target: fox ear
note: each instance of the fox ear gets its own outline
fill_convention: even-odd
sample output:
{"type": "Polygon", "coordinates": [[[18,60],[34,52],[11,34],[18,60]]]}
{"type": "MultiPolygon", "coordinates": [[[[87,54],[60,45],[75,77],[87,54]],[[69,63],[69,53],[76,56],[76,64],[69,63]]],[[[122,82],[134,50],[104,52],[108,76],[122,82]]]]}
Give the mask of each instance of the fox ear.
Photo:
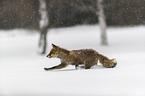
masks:
{"type": "Polygon", "coordinates": [[[57,48],[57,46],[53,44],[52,45],[53,48],[57,48]]]}

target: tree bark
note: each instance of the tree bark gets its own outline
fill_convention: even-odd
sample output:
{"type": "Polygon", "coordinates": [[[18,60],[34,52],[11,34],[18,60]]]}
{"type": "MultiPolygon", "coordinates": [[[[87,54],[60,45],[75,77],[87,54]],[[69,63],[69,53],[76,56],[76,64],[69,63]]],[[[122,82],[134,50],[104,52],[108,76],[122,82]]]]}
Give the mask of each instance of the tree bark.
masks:
{"type": "Polygon", "coordinates": [[[39,47],[39,51],[41,54],[45,54],[47,46],[47,34],[49,22],[48,19],[49,21],[47,9],[46,0],[39,0],[39,6],[40,20],[39,24],[40,32],[39,47]]]}
{"type": "Polygon", "coordinates": [[[98,12],[99,18],[98,16],[99,23],[101,34],[101,45],[108,45],[107,38],[106,34],[107,36],[106,29],[106,24],[104,12],[103,0],[98,0],[97,4],[98,2],[97,7],[98,5],[98,12]]]}

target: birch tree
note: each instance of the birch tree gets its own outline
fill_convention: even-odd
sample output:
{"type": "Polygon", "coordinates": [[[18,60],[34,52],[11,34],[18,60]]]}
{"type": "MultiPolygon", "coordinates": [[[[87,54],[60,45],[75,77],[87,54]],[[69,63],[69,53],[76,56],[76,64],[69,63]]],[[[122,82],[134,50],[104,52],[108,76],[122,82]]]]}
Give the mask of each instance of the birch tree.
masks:
{"type": "Polygon", "coordinates": [[[98,0],[97,4],[98,2],[97,7],[98,5],[98,17],[99,15],[98,19],[101,33],[101,44],[103,45],[107,45],[108,44],[107,40],[107,36],[105,35],[107,35],[106,30],[106,24],[104,12],[103,0],[98,0]]]}
{"type": "Polygon", "coordinates": [[[47,8],[46,0],[39,0],[39,7],[40,19],[39,26],[40,32],[39,47],[39,51],[41,54],[45,54],[47,45],[47,32],[49,23],[49,19],[48,15],[47,8]]]}

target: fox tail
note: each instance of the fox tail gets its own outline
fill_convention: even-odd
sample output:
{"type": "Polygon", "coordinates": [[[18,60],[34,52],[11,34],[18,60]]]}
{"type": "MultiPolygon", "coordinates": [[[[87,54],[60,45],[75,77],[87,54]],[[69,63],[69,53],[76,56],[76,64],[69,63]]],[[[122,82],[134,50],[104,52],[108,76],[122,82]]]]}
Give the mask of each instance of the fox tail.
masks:
{"type": "Polygon", "coordinates": [[[105,56],[101,54],[99,54],[99,58],[98,58],[100,62],[104,67],[109,68],[114,68],[117,64],[116,60],[114,59],[110,59],[105,56]]]}

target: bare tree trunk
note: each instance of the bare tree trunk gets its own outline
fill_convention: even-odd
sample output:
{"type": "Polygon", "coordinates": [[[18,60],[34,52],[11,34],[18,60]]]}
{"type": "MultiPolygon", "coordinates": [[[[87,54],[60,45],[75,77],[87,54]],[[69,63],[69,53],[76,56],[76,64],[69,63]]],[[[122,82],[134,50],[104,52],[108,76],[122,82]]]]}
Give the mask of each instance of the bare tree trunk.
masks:
{"type": "Polygon", "coordinates": [[[107,45],[108,44],[107,39],[107,38],[106,34],[107,36],[106,31],[106,24],[104,12],[103,4],[103,0],[98,0],[98,10],[99,14],[97,15],[99,15],[98,20],[99,18],[99,24],[101,32],[101,44],[103,45],[107,45]]]}
{"type": "Polygon", "coordinates": [[[41,18],[39,23],[40,33],[39,47],[39,51],[41,54],[45,54],[47,45],[47,33],[49,21],[47,20],[49,20],[48,16],[47,9],[46,1],[44,0],[39,0],[39,10],[40,16],[41,18]]]}

